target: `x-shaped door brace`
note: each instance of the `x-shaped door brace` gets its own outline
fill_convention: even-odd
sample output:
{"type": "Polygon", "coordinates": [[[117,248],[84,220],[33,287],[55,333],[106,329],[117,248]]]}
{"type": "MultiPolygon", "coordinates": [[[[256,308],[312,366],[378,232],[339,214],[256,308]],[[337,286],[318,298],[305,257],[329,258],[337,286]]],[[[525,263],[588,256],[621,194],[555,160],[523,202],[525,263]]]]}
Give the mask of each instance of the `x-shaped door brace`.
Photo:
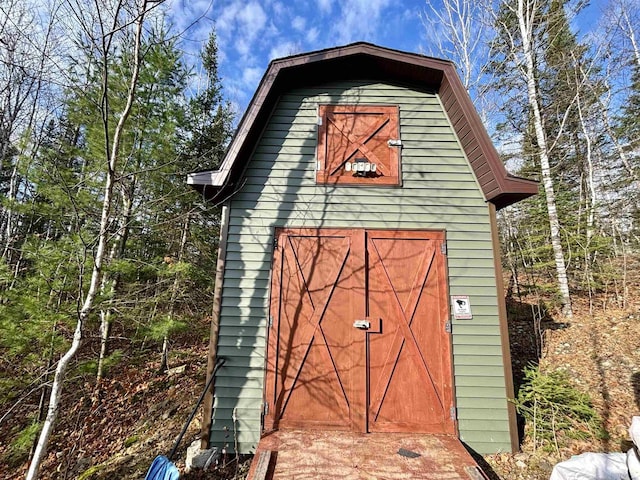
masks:
{"type": "Polygon", "coordinates": [[[334,389],[334,393],[337,404],[344,402],[348,405],[348,399],[341,379],[335,363],[328,346],[320,324],[323,318],[330,300],[335,290],[338,280],[341,275],[350,252],[350,246],[347,247],[343,258],[333,280],[330,284],[331,288],[322,304],[314,305],[307,281],[303,275],[301,266],[293,244],[289,238],[287,238],[295,259],[296,269],[300,283],[305,286],[305,291],[313,307],[313,313],[307,322],[301,322],[301,328],[299,334],[302,340],[301,344],[307,346],[294,375],[289,384],[284,386],[287,393],[279,412],[284,412],[291,395],[293,388],[297,381],[310,350],[314,336],[317,342],[324,347],[324,351],[327,355],[336,374],[343,395],[342,399],[334,389]]]}
{"type": "Polygon", "coordinates": [[[388,175],[389,173],[385,171],[386,168],[372,150],[371,150],[364,144],[368,141],[386,125],[390,120],[389,116],[385,115],[380,122],[376,124],[362,136],[362,140],[360,140],[354,136],[351,132],[338,125],[334,120],[333,115],[327,115],[328,120],[352,145],[351,149],[341,162],[329,175],[333,175],[344,166],[345,163],[359,151],[372,163],[376,163],[377,170],[384,175],[388,175]]]}
{"type": "Polygon", "coordinates": [[[374,248],[388,284],[394,293],[397,315],[398,327],[393,338],[390,349],[377,384],[372,391],[373,396],[371,400],[374,416],[379,412],[402,348],[406,344],[417,367],[427,384],[432,386],[440,406],[444,408],[439,394],[410,326],[416,311],[424,285],[431,269],[435,255],[435,246],[427,260],[426,270],[419,285],[414,285],[407,303],[407,309],[403,308],[395,290],[388,272],[384,266],[381,255],[372,241],[370,245],[374,248]]]}

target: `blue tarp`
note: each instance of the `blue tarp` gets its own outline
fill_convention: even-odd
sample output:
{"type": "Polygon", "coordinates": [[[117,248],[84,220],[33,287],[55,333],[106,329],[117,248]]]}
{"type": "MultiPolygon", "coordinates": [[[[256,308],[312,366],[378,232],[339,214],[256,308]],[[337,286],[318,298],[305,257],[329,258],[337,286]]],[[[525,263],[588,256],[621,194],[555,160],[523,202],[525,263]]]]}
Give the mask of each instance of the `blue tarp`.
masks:
{"type": "Polygon", "coordinates": [[[176,466],[165,456],[161,455],[156,457],[150,467],[144,480],[179,480],[179,472],[176,466]]]}

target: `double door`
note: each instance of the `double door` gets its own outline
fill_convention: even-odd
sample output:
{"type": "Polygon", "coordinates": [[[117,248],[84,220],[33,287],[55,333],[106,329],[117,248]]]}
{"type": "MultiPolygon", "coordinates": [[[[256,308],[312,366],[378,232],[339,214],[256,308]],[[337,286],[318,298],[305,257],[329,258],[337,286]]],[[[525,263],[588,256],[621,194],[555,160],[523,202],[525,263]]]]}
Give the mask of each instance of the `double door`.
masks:
{"type": "Polygon", "coordinates": [[[283,428],[346,430],[361,432],[413,432],[455,434],[455,420],[450,413],[453,405],[451,354],[451,341],[446,326],[449,319],[444,233],[440,231],[389,231],[354,229],[279,229],[276,233],[276,245],[273,258],[265,392],[264,430],[283,428]]]}

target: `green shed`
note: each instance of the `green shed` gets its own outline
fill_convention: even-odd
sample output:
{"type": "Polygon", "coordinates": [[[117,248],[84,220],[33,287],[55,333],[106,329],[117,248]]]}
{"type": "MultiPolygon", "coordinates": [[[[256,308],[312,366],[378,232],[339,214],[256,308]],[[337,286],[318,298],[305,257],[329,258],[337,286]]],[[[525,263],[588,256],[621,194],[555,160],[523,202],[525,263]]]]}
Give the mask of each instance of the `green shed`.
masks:
{"type": "Polygon", "coordinates": [[[227,358],[205,403],[202,443],[250,454],[266,432],[282,429],[438,434],[453,435],[481,454],[518,449],[515,412],[508,398],[514,397],[495,211],[537,193],[537,182],[508,175],[451,62],[363,43],[357,43],[271,61],[218,170],[190,174],[188,181],[210,201],[223,205],[209,364],[210,375],[217,356],[227,358]]]}

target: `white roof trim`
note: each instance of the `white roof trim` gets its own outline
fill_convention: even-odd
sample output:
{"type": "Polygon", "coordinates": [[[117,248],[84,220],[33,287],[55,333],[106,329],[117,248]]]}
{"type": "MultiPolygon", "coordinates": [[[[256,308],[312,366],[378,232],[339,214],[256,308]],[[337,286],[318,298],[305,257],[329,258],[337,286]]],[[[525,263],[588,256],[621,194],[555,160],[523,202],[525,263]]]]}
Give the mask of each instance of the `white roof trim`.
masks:
{"type": "Polygon", "coordinates": [[[222,186],[226,178],[225,171],[219,170],[206,171],[191,173],[187,175],[187,184],[190,185],[215,186],[218,187],[222,186]]]}

